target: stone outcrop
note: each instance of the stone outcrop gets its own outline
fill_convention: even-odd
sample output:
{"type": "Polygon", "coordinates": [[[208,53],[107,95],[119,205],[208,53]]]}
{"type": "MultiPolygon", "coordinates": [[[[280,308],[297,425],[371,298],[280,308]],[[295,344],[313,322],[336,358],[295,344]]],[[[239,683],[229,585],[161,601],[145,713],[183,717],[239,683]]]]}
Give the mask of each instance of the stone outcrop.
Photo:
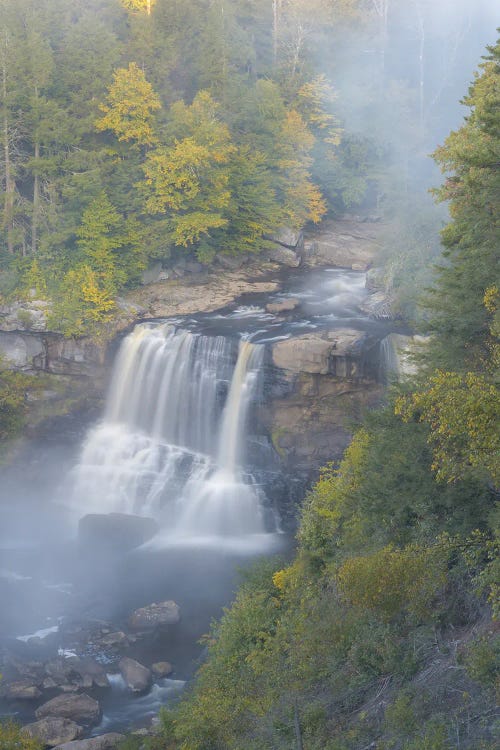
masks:
{"type": "Polygon", "coordinates": [[[82,736],[83,728],[70,719],[51,717],[47,717],[36,722],[25,726],[22,731],[31,738],[38,739],[43,746],[52,747],[70,742],[82,736]]]}
{"type": "Polygon", "coordinates": [[[132,630],[137,631],[151,630],[161,627],[177,624],[180,620],[180,610],[178,605],[174,601],[170,600],[159,603],[155,603],[139,609],[133,612],[128,619],[128,625],[132,630]]]}
{"type": "Polygon", "coordinates": [[[123,657],[118,664],[122,676],[129,690],[135,693],[142,693],[147,691],[150,687],[152,683],[152,674],[150,670],[135,660],[128,657],[123,657]]]}
{"type": "Polygon", "coordinates": [[[342,329],[334,332],[311,333],[278,342],[272,348],[272,358],[275,366],[291,373],[303,373],[325,375],[332,375],[344,378],[357,378],[363,375],[360,361],[362,352],[369,346],[368,335],[362,332],[348,329],[342,329]]]}
{"type": "Polygon", "coordinates": [[[295,474],[312,475],[325,463],[340,458],[351,439],[350,422],[359,417],[363,410],[380,399],[383,389],[377,382],[374,364],[370,362],[370,353],[375,343],[368,334],[355,330],[341,329],[335,331],[310,333],[275,343],[272,348],[274,394],[262,410],[261,418],[286,469],[295,474]]]}
{"type": "Polygon", "coordinates": [[[301,250],[304,244],[304,236],[302,230],[296,230],[291,227],[284,227],[274,234],[269,236],[270,240],[286,248],[301,250]]]}
{"type": "Polygon", "coordinates": [[[42,719],[47,717],[66,718],[74,721],[83,726],[92,726],[99,722],[101,714],[101,710],[98,702],[85,693],[80,694],[64,694],[57,696],[38,708],[35,713],[37,719],[42,719]]]}
{"type": "Polygon", "coordinates": [[[368,269],[373,262],[384,228],[381,223],[363,222],[350,219],[343,220],[331,220],[323,222],[320,226],[307,233],[305,240],[305,254],[310,265],[328,265],[364,271],[368,269]]]}

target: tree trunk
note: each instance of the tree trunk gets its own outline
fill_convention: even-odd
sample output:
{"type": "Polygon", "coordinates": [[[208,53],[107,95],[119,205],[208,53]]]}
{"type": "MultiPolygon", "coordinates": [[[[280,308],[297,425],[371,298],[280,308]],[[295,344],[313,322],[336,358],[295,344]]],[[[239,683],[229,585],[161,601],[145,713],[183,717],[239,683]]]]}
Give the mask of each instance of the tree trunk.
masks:
{"type": "MultiPolygon", "coordinates": [[[[34,177],[33,196],[32,229],[31,234],[32,254],[36,254],[37,250],[38,221],[39,219],[40,196],[39,181],[38,168],[35,164],[34,177]]],[[[35,162],[40,158],[40,146],[38,140],[36,140],[34,148],[34,152],[35,162]]]]}
{"type": "Polygon", "coordinates": [[[276,63],[278,54],[279,28],[280,30],[280,15],[282,0],[273,0],[272,4],[273,12],[273,57],[274,63],[276,63]]]}
{"type": "Polygon", "coordinates": [[[294,725],[296,741],[296,750],[303,750],[303,744],[300,723],[297,702],[295,702],[294,709],[294,725]]]}
{"type": "MultiPolygon", "coordinates": [[[[6,59],[2,59],[2,93],[3,115],[2,127],[4,158],[5,184],[4,225],[7,236],[7,248],[9,253],[14,254],[13,229],[14,199],[15,186],[12,177],[12,167],[10,149],[9,124],[7,101],[7,74],[6,59]]],[[[7,46],[7,40],[4,40],[5,46],[7,46]]]]}

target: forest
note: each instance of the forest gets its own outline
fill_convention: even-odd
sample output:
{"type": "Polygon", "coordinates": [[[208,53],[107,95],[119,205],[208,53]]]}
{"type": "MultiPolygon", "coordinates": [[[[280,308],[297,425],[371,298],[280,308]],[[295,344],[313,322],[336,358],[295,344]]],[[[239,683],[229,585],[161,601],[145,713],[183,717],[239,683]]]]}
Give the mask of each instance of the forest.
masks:
{"type": "MultiPolygon", "coordinates": [[[[417,375],[389,386],[381,404],[358,421],[342,461],[325,466],[301,507],[295,551],[291,559],[266,559],[245,572],[234,601],[205,637],[206,660],[176,706],[161,711],[159,732],[148,738],[130,736],[120,747],[127,750],[493,750],[498,746],[499,642],[500,333],[500,43],[488,2],[471,12],[454,3],[423,0],[63,0],[0,0],[0,65],[1,175],[0,302],[33,297],[49,301],[51,329],[67,337],[98,336],[116,311],[117,299],[141,283],[142,273],[154,261],[166,269],[184,256],[213,269],[219,255],[264,257],[271,235],[283,226],[299,230],[330,217],[368,214],[384,222],[384,241],[378,261],[399,317],[428,338],[416,357],[417,375]]],[[[3,440],[23,426],[25,375],[0,371],[0,436],[3,440]]],[[[39,745],[10,724],[0,727],[1,750],[39,750],[39,745]]]]}

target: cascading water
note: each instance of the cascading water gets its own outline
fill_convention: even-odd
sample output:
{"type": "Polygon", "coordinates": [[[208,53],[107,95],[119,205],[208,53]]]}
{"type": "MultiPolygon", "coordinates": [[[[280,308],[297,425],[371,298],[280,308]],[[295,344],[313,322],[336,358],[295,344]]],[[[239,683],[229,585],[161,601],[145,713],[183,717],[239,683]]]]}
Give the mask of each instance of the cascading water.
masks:
{"type": "Polygon", "coordinates": [[[233,341],[222,337],[208,337],[166,325],[153,327],[141,324],[124,340],[115,363],[104,420],[88,437],[76,474],[74,504],[83,512],[121,512],[155,516],[160,520],[166,533],[177,541],[204,538],[245,536],[266,533],[267,529],[259,489],[245,468],[245,431],[249,407],[258,395],[264,347],[241,341],[235,366],[233,341]]]}

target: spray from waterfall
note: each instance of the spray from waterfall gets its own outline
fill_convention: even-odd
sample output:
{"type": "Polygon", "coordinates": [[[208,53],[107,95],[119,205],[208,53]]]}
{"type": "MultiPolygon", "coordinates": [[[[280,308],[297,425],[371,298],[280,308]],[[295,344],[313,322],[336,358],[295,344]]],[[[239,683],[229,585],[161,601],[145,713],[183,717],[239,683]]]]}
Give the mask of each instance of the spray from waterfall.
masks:
{"type": "Polygon", "coordinates": [[[185,540],[263,534],[268,531],[262,495],[247,466],[246,452],[249,411],[256,402],[260,388],[264,347],[242,341],[236,354],[234,342],[224,337],[211,337],[176,329],[169,325],[157,326],[139,325],[123,342],[115,362],[104,419],[88,436],[76,474],[73,501],[81,514],[91,512],[124,512],[156,517],[173,538],[185,540]]]}

